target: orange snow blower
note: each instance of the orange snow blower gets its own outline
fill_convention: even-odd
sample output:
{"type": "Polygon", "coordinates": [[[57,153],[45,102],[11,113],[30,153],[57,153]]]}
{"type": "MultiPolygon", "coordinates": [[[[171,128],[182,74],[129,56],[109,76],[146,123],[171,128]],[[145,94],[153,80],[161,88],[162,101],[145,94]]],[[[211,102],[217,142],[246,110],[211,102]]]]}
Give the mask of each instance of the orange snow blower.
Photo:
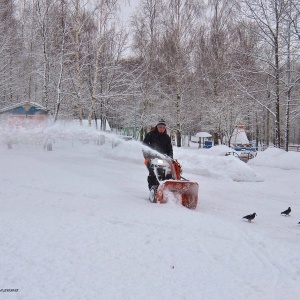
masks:
{"type": "Polygon", "coordinates": [[[198,183],[190,181],[181,177],[181,167],[177,160],[175,160],[167,156],[163,158],[155,158],[151,159],[151,168],[153,168],[156,178],[158,182],[158,185],[152,187],[150,191],[149,201],[154,202],[166,203],[170,198],[176,202],[180,203],[184,206],[191,209],[195,209],[197,205],[198,201],[198,183]]]}

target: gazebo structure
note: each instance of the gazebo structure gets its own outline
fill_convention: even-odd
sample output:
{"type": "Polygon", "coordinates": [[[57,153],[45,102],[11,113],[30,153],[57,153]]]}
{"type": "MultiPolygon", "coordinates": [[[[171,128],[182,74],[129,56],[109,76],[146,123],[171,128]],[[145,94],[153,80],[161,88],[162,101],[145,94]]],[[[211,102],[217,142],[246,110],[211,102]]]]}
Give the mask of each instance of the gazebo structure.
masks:
{"type": "Polygon", "coordinates": [[[199,142],[199,148],[208,148],[212,147],[212,141],[210,141],[210,138],[213,136],[207,132],[199,132],[194,135],[199,138],[198,144],[199,142]]]}

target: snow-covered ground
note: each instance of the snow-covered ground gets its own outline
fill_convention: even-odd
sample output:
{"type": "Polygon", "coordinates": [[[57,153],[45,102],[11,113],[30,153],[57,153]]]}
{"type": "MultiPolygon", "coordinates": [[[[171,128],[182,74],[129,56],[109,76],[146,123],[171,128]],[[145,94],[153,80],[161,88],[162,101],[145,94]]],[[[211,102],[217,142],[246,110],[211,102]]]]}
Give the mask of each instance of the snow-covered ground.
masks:
{"type": "Polygon", "coordinates": [[[246,164],[232,156],[223,156],[228,147],[217,146],[210,149],[174,148],[174,155],[183,167],[183,177],[199,182],[199,201],[196,210],[190,210],[171,201],[165,204],[153,204],[148,201],[147,170],[144,166],[140,143],[133,141],[112,140],[112,135],[107,133],[105,145],[97,145],[94,131],[66,127],[33,132],[21,132],[11,150],[5,145],[10,133],[0,134],[0,286],[0,299],[50,299],[88,299],[123,300],[127,299],[168,300],[228,299],[269,300],[298,299],[300,292],[300,224],[300,153],[292,152],[286,153],[278,149],[268,149],[246,164]],[[53,151],[43,150],[42,143],[43,136],[53,141],[53,151]],[[250,223],[241,218],[254,211],[258,216],[250,223]],[[280,213],[290,206],[292,210],[291,215],[286,217],[280,213]],[[12,293],[4,289],[18,289],[12,293]]]}

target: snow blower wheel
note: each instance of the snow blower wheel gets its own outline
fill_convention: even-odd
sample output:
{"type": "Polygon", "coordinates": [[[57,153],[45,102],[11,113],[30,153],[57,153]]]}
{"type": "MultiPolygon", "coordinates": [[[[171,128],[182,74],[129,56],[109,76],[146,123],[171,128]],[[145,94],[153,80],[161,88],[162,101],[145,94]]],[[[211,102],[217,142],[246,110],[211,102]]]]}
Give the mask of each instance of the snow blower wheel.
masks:
{"type": "Polygon", "coordinates": [[[152,188],[151,186],[149,198],[150,202],[155,203],[157,202],[156,198],[157,186],[153,186],[152,188]]]}

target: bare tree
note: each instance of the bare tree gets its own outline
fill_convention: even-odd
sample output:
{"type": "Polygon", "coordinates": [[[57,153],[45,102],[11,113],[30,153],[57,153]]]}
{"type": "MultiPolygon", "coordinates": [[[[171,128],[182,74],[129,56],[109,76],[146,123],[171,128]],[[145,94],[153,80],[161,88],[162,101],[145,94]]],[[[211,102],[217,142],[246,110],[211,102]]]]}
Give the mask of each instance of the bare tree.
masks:
{"type": "Polygon", "coordinates": [[[184,120],[188,120],[185,110],[189,95],[188,91],[195,83],[191,76],[192,59],[195,45],[196,31],[201,13],[201,2],[192,0],[188,1],[180,0],[175,0],[171,1],[165,1],[163,9],[164,9],[162,33],[161,57],[164,68],[165,97],[171,105],[170,108],[171,121],[176,135],[177,146],[181,148],[183,126],[184,120]]]}
{"type": "Polygon", "coordinates": [[[241,30],[236,18],[236,9],[234,1],[222,0],[215,0],[208,3],[205,23],[200,27],[197,42],[197,47],[195,53],[195,66],[200,82],[198,90],[199,104],[201,106],[199,123],[215,133],[215,145],[220,141],[225,141],[224,136],[228,140],[238,122],[242,122],[246,109],[245,100],[243,100],[234,80],[234,73],[241,69],[236,61],[243,61],[243,64],[248,64],[244,56],[236,51],[237,47],[240,51],[250,46],[246,34],[241,30]]]}
{"type": "Polygon", "coordinates": [[[23,96],[22,73],[20,70],[22,69],[23,48],[21,36],[21,30],[15,16],[16,8],[13,0],[2,0],[0,8],[0,70],[1,74],[0,79],[0,84],[1,94],[0,98],[3,103],[12,103],[23,96]]]}
{"type": "Polygon", "coordinates": [[[50,11],[53,5],[54,5],[53,1],[49,0],[44,1],[40,0],[34,0],[35,9],[36,9],[39,26],[39,30],[42,42],[43,60],[43,75],[44,87],[43,85],[44,93],[44,98],[43,102],[45,107],[48,108],[49,104],[49,100],[50,70],[49,45],[51,41],[49,36],[50,34],[51,23],[50,20],[50,11]]]}
{"type": "Polygon", "coordinates": [[[139,117],[140,123],[140,139],[143,139],[144,133],[153,120],[153,114],[158,114],[160,110],[158,106],[160,99],[159,92],[160,88],[158,79],[159,75],[158,69],[159,61],[157,56],[158,52],[160,33],[160,27],[162,19],[162,0],[142,0],[136,13],[132,17],[131,25],[134,32],[133,50],[139,57],[141,74],[139,80],[140,92],[138,92],[140,101],[136,104],[140,107],[140,113],[139,117]]]}
{"type": "MultiPolygon", "coordinates": [[[[91,105],[89,111],[88,121],[90,126],[93,117],[96,118],[95,111],[95,106],[97,99],[97,92],[98,80],[99,72],[104,71],[101,69],[100,58],[103,53],[105,44],[105,35],[111,30],[111,26],[113,26],[112,22],[112,18],[114,13],[116,9],[117,0],[113,0],[109,1],[100,0],[95,2],[96,8],[95,12],[97,13],[97,32],[95,37],[96,39],[94,71],[93,72],[93,78],[91,82],[91,105]]],[[[102,99],[99,100],[102,101],[102,99]]]]}
{"type": "Polygon", "coordinates": [[[258,61],[260,61],[261,72],[263,72],[271,78],[273,87],[270,94],[274,96],[274,112],[270,112],[274,115],[275,129],[275,147],[281,147],[281,132],[280,128],[281,120],[282,92],[283,93],[281,82],[282,72],[282,68],[285,63],[282,52],[284,43],[282,36],[283,29],[285,28],[286,4],[286,0],[269,0],[264,2],[257,0],[243,0],[242,3],[241,9],[244,15],[256,24],[256,29],[255,33],[260,37],[261,41],[269,51],[258,53],[256,57],[258,61]]]}
{"type": "Polygon", "coordinates": [[[298,70],[299,60],[299,45],[298,22],[300,11],[300,3],[297,1],[291,0],[287,1],[286,10],[286,32],[283,32],[283,38],[285,42],[286,46],[286,73],[284,77],[284,81],[286,88],[286,103],[285,126],[285,150],[288,151],[290,142],[290,134],[291,118],[296,115],[297,109],[300,105],[293,99],[298,98],[295,94],[295,89],[297,94],[298,93],[300,77],[300,74],[298,70]],[[296,108],[297,107],[295,111],[293,108],[293,104],[296,108]]]}
{"type": "Polygon", "coordinates": [[[61,34],[60,36],[61,52],[60,50],[59,68],[57,84],[56,101],[54,116],[54,122],[57,120],[61,102],[61,98],[62,92],[61,90],[63,77],[64,73],[65,59],[65,50],[66,30],[66,22],[67,24],[66,17],[66,7],[65,0],[60,0],[60,12],[59,10],[60,26],[59,30],[61,34]]]}

